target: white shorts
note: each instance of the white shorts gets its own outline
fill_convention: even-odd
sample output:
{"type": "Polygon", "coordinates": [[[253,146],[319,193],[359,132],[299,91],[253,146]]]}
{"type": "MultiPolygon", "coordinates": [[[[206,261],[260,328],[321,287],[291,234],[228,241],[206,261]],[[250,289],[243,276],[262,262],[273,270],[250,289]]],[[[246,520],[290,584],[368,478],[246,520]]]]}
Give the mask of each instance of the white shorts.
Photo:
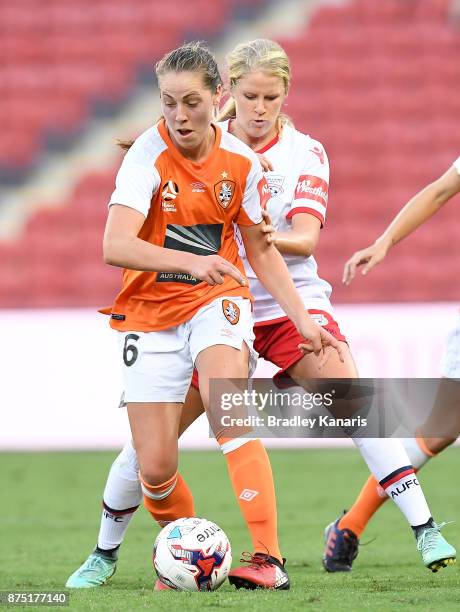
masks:
{"type": "Polygon", "coordinates": [[[117,332],[119,336],[119,347],[122,364],[124,384],[124,402],[176,402],[183,403],[189,388],[196,358],[202,350],[215,345],[227,345],[240,350],[245,342],[249,349],[249,376],[253,373],[257,364],[258,355],[253,348],[254,334],[250,300],[240,297],[221,297],[200,309],[190,320],[178,326],[166,330],[149,332],[117,332]]]}
{"type": "Polygon", "coordinates": [[[460,379],[460,318],[459,316],[456,326],[448,336],[446,349],[443,357],[441,370],[444,377],[455,379],[460,379]]]}

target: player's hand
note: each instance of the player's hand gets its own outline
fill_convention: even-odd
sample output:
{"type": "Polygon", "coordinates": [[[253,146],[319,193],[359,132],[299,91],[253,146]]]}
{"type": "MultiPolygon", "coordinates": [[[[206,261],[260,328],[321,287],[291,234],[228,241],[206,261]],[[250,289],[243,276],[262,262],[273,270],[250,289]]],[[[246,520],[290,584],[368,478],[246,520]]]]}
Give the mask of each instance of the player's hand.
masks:
{"type": "Polygon", "coordinates": [[[273,171],[273,166],[271,162],[265,156],[261,154],[257,154],[257,156],[262,167],[263,172],[273,171]]]}
{"type": "Polygon", "coordinates": [[[207,283],[211,286],[219,285],[224,283],[224,277],[228,275],[241,285],[246,286],[247,282],[245,277],[238,268],[225,259],[217,255],[206,256],[190,255],[190,264],[187,272],[198,279],[207,283]]]}
{"type": "Polygon", "coordinates": [[[390,243],[383,241],[377,241],[376,243],[362,250],[355,252],[349,260],[345,263],[342,280],[344,284],[349,285],[355,277],[356,269],[359,266],[364,265],[362,271],[362,275],[366,275],[371,269],[384,260],[391,245],[390,243]]]}
{"type": "Polygon", "coordinates": [[[306,354],[313,353],[320,358],[319,368],[321,369],[326,363],[330,355],[330,351],[324,351],[328,346],[337,351],[341,362],[344,362],[344,356],[342,347],[339,341],[335,338],[326,330],[306,315],[298,326],[298,330],[302,336],[306,339],[306,342],[298,345],[298,348],[306,354]]]}
{"type": "Polygon", "coordinates": [[[267,210],[262,210],[262,214],[264,223],[261,228],[262,233],[266,235],[266,240],[267,244],[276,244],[276,232],[275,228],[272,223],[270,216],[267,210]]]}

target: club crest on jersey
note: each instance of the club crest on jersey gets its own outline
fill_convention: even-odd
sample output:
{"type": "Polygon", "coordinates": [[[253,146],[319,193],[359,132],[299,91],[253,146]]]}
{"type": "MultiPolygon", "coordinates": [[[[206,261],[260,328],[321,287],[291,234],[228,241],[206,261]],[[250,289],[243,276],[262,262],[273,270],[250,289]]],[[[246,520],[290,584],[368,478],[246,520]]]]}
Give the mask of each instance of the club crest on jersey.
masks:
{"type": "Polygon", "coordinates": [[[235,190],[235,182],[231,180],[225,179],[215,184],[214,187],[215,196],[218,203],[221,206],[225,209],[229,206],[233,198],[235,190]]]}
{"type": "Polygon", "coordinates": [[[278,194],[284,192],[283,185],[285,177],[281,175],[276,175],[268,172],[265,176],[272,197],[278,194]]]}
{"type": "Polygon", "coordinates": [[[240,310],[238,306],[233,302],[229,300],[225,299],[222,302],[223,314],[230,323],[230,324],[235,325],[239,322],[240,314],[240,310]]]}
{"type": "Polygon", "coordinates": [[[162,210],[165,212],[176,212],[177,210],[175,205],[175,201],[179,194],[179,189],[177,184],[173,180],[169,180],[165,182],[162,188],[161,196],[162,200],[161,199],[162,210]]]}

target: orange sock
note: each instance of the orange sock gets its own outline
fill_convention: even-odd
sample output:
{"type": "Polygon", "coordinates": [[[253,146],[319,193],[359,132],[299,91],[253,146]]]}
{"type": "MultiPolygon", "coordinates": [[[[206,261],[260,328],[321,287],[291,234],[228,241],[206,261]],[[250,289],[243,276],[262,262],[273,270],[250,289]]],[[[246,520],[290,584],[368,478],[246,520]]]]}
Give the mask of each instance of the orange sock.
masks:
{"type": "Polygon", "coordinates": [[[276,499],[271,466],[268,456],[260,440],[251,440],[239,446],[235,449],[226,451],[225,446],[229,444],[229,438],[220,438],[219,443],[223,448],[232,485],[242,513],[248,527],[253,542],[254,552],[260,552],[268,554],[280,560],[282,559],[279,548],[277,532],[277,516],[276,499]]]}
{"type": "Polygon", "coordinates": [[[180,474],[176,473],[173,477],[161,485],[153,486],[144,482],[141,475],[141,483],[144,496],[144,504],[146,508],[157,522],[163,527],[169,522],[185,517],[191,517],[195,515],[193,497],[191,492],[185,481],[180,474]]]}
{"type": "Polygon", "coordinates": [[[371,518],[380,507],[388,498],[376,479],[372,476],[370,476],[361,490],[356,500],[350,509],[340,520],[338,524],[339,529],[349,529],[355,533],[359,539],[367,524],[371,518]]]}

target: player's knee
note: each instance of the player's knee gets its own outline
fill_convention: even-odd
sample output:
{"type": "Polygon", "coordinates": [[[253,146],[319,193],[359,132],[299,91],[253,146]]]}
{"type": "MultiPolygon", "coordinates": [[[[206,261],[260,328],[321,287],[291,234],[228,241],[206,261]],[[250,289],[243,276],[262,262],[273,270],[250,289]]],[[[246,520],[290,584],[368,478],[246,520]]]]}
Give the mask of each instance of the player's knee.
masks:
{"type": "Polygon", "coordinates": [[[146,462],[141,469],[141,478],[144,483],[150,486],[159,486],[171,479],[177,471],[177,462],[166,458],[158,461],[146,462]]]}

